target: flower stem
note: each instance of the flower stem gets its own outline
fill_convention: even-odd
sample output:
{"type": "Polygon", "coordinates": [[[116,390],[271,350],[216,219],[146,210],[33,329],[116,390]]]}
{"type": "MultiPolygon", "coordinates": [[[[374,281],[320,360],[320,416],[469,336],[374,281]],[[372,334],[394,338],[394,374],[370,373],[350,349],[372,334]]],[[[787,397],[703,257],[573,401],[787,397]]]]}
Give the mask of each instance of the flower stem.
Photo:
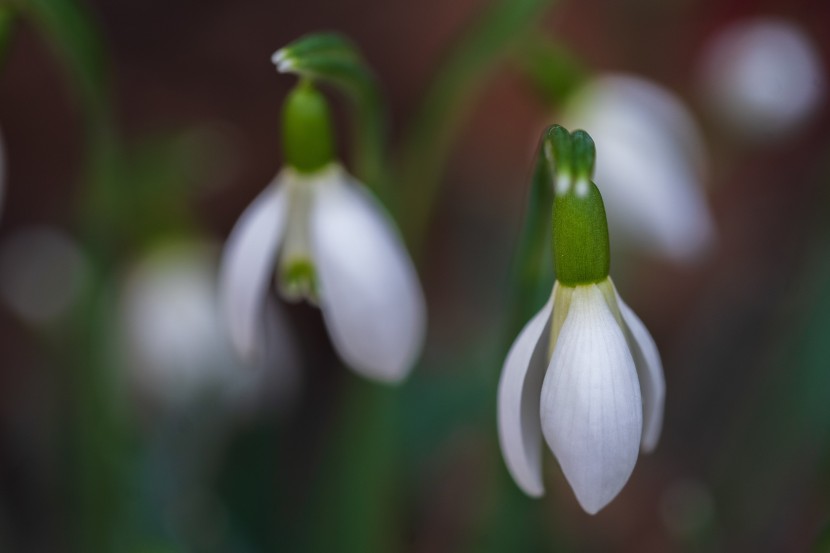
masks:
{"type": "Polygon", "coordinates": [[[402,227],[417,256],[422,247],[438,192],[443,167],[457,132],[473,106],[477,92],[492,72],[495,62],[537,21],[552,1],[548,0],[496,0],[463,37],[447,57],[428,90],[404,138],[399,187],[394,211],[403,218],[402,227]]]}

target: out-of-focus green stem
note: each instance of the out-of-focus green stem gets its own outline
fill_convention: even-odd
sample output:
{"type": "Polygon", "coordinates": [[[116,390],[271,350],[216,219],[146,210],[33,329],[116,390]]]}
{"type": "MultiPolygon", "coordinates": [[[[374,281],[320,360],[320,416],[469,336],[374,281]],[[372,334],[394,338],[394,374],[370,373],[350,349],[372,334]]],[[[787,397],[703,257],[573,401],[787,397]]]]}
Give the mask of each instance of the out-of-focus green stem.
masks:
{"type": "Polygon", "coordinates": [[[91,18],[80,5],[71,0],[18,0],[22,13],[30,18],[38,28],[44,38],[51,43],[57,56],[65,63],[82,105],[84,115],[95,123],[110,117],[110,87],[107,75],[107,54],[99,32],[91,18]]]}
{"type": "Polygon", "coordinates": [[[573,55],[569,50],[563,47],[541,33],[532,33],[518,44],[513,53],[513,61],[530,81],[543,101],[552,106],[560,105],[580,86],[585,82],[588,77],[589,73],[573,55]]]}
{"type": "Polygon", "coordinates": [[[306,533],[312,544],[303,550],[325,553],[335,551],[346,553],[382,553],[400,550],[400,533],[397,524],[401,517],[395,506],[395,500],[400,491],[396,486],[400,464],[401,442],[400,391],[350,376],[340,415],[335,425],[331,448],[324,462],[323,475],[314,496],[313,513],[309,518],[312,526],[306,533]]]}
{"type": "Polygon", "coordinates": [[[105,229],[107,214],[120,201],[113,169],[120,150],[112,122],[106,50],[97,28],[88,14],[72,0],[27,0],[19,2],[22,15],[30,20],[65,66],[85,119],[87,161],[83,177],[87,188],[79,222],[90,263],[90,285],[77,310],[76,318],[71,325],[73,337],[69,361],[72,416],[70,420],[72,485],[71,489],[73,550],[105,553],[120,550],[121,544],[127,542],[124,507],[127,434],[123,416],[114,400],[114,373],[103,345],[111,340],[112,314],[106,309],[115,303],[105,294],[111,258],[116,255],[118,238],[112,229],[105,229]]]}
{"type": "Polygon", "coordinates": [[[542,151],[542,141],[540,143],[530,187],[526,211],[508,288],[510,296],[508,303],[509,311],[504,329],[507,347],[525,324],[545,302],[550,295],[554,280],[552,249],[552,207],[554,196],[550,167],[542,151]]]}
{"type": "Polygon", "coordinates": [[[17,12],[11,4],[0,4],[0,68],[5,62],[7,53],[13,37],[18,16],[17,12]]]}
{"type": "Polygon", "coordinates": [[[416,112],[404,141],[400,180],[396,185],[400,187],[399,198],[395,211],[402,217],[403,229],[417,255],[422,247],[438,192],[442,169],[448,156],[449,150],[461,124],[473,106],[479,90],[500,57],[506,53],[543,14],[552,0],[496,0],[462,38],[455,49],[450,52],[428,90],[420,107],[416,112]]]}

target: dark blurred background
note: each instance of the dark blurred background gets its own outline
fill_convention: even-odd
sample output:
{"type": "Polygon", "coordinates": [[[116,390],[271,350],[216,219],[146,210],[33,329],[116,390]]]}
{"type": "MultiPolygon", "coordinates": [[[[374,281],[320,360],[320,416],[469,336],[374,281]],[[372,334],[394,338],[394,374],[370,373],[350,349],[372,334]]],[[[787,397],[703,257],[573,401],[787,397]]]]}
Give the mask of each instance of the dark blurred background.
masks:
{"type": "MultiPolygon", "coordinates": [[[[495,437],[495,383],[507,346],[508,281],[526,204],[536,140],[561,114],[514,64],[500,57],[468,93],[465,116],[452,142],[418,264],[429,306],[429,334],[423,358],[406,385],[392,391],[360,380],[336,359],[318,312],[307,305],[283,305],[296,374],[257,381],[246,392],[225,398],[239,366],[218,373],[204,392],[199,377],[144,376],[142,353],[131,349],[129,302],[142,302],[142,279],[165,247],[188,249],[171,257],[202,276],[214,274],[218,250],[239,214],[280,168],[280,104],[296,78],[276,73],[269,57],[275,50],[309,31],[336,30],[352,38],[378,76],[389,109],[391,151],[399,147],[436,70],[490,5],[486,2],[270,1],[83,2],[76,6],[102,46],[98,76],[86,82],[64,57],[67,48],[29,15],[28,1],[10,2],[21,9],[1,53],[0,116],[6,171],[0,223],[0,272],[6,289],[0,313],[0,550],[17,552],[310,551],[829,551],[830,529],[830,118],[824,95],[786,135],[755,141],[730,130],[701,93],[699,62],[713,36],[728,25],[761,16],[782,18],[798,27],[814,48],[826,85],[830,51],[828,2],[660,2],[652,0],[553,2],[533,23],[591,75],[610,71],[635,73],[673,91],[696,117],[711,162],[701,191],[710,210],[717,238],[706,255],[686,264],[633,248],[617,255],[612,271],[621,292],[652,332],[663,356],[668,391],[663,436],[655,453],[643,456],[620,496],[594,518],[581,511],[549,452],[546,498],[523,498],[506,473],[495,437]],[[109,101],[116,154],[94,142],[89,105],[109,101]],[[94,183],[118,182],[127,205],[94,183]]],[[[344,158],[348,152],[346,104],[333,93],[344,158]]]]}

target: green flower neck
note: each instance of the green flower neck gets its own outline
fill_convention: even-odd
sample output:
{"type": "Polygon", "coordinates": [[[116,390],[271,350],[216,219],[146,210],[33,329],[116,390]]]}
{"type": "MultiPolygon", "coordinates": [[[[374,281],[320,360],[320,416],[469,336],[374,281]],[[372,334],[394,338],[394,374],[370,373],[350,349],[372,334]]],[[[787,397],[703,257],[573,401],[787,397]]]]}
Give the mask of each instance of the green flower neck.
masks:
{"type": "Polygon", "coordinates": [[[301,80],[299,84],[290,92],[284,103],[282,128],[283,134],[283,151],[286,164],[301,173],[311,173],[319,171],[331,163],[334,158],[334,144],[330,112],[326,98],[307,80],[301,80]]]}
{"type": "Polygon", "coordinates": [[[586,132],[579,130],[571,134],[561,126],[555,125],[546,133],[544,153],[550,166],[554,189],[553,214],[553,251],[557,280],[564,285],[573,286],[601,282],[609,276],[610,252],[606,213],[601,195],[597,187],[591,180],[596,155],[593,141],[586,132]]]}

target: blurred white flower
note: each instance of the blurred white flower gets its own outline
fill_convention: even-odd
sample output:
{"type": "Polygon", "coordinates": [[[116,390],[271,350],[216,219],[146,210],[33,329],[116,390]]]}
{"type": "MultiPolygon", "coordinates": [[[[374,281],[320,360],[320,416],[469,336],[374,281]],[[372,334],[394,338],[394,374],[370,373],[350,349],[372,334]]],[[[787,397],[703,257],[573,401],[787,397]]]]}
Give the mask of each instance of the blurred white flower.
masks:
{"type": "Polygon", "coordinates": [[[566,106],[562,116],[564,127],[585,129],[593,138],[597,148],[596,181],[601,183],[614,248],[620,245],[647,250],[675,261],[690,262],[700,257],[712,246],[715,233],[712,218],[704,194],[703,183],[708,159],[698,126],[689,111],[675,95],[651,81],[623,74],[610,74],[594,79],[577,91],[566,106]]]}
{"type": "Polygon", "coordinates": [[[82,251],[70,236],[58,229],[38,226],[19,230],[7,237],[0,246],[0,294],[5,303],[22,319],[31,324],[42,325],[56,322],[66,315],[81,294],[88,275],[87,261],[82,251]]]}
{"type": "Polygon", "coordinates": [[[784,136],[800,127],[816,111],[824,97],[826,81],[821,61],[814,45],[801,28],[787,21],[773,18],[758,18],[734,24],[719,32],[707,45],[702,55],[699,74],[702,90],[713,112],[733,130],[749,139],[768,139],[784,136]]]}
{"type": "Polygon", "coordinates": [[[656,446],[661,430],[665,388],[662,366],[656,346],[645,326],[619,296],[610,278],[599,283],[573,286],[556,283],[550,300],[523,329],[512,346],[505,361],[499,386],[498,405],[499,439],[508,468],[519,486],[530,496],[543,496],[541,441],[543,436],[557,459],[580,504],[587,513],[595,514],[619,493],[633,470],[640,448],[647,452],[656,446]]]}
{"type": "Polygon", "coordinates": [[[275,269],[281,295],[288,300],[306,299],[319,305],[334,346],[343,360],[359,374],[382,381],[397,381],[405,377],[419,355],[425,332],[425,304],[415,268],[391,220],[377,201],[337,163],[330,163],[312,174],[285,167],[240,217],[227,243],[222,264],[221,291],[224,310],[235,346],[246,359],[255,360],[261,356],[263,310],[275,269]]]}
{"type": "Polygon", "coordinates": [[[212,398],[231,408],[248,409],[265,400],[279,399],[273,404],[282,406],[296,390],[297,369],[292,344],[273,309],[268,314],[270,324],[280,326],[268,334],[269,343],[262,346],[268,354],[255,366],[241,366],[235,355],[220,314],[215,278],[218,249],[208,244],[179,243],[165,246],[141,259],[127,274],[121,297],[121,325],[126,352],[129,356],[130,382],[141,396],[164,406],[188,406],[201,399],[212,398]]]}

